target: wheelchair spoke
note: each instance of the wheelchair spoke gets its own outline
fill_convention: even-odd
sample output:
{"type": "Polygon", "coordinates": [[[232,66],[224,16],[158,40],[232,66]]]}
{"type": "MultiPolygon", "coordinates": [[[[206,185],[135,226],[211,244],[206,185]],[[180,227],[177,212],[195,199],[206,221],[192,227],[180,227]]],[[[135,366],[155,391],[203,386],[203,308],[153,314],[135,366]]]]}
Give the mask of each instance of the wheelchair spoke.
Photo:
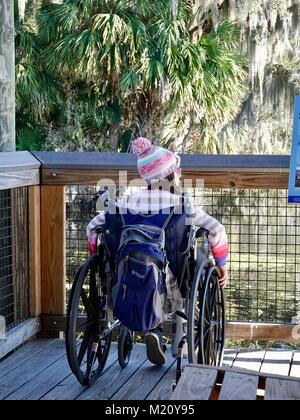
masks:
{"type": "Polygon", "coordinates": [[[88,316],[93,317],[91,318],[97,319],[97,315],[95,310],[89,297],[87,297],[86,292],[82,289],[81,293],[81,297],[85,308],[88,316]]]}
{"type": "Polygon", "coordinates": [[[204,322],[209,326],[212,324],[205,318],[207,317],[203,317],[204,322]]]}
{"type": "Polygon", "coordinates": [[[92,271],[91,269],[90,276],[89,288],[90,294],[89,292],[90,297],[89,298],[93,306],[94,307],[98,307],[99,299],[97,287],[96,282],[96,272],[95,274],[96,268],[94,267],[92,271]]]}
{"type": "Polygon", "coordinates": [[[205,306],[206,304],[206,315],[210,317],[211,316],[210,309],[210,304],[208,298],[206,300],[205,306]]]}
{"type": "Polygon", "coordinates": [[[213,289],[213,293],[211,299],[211,303],[210,312],[211,318],[215,307],[215,300],[217,292],[217,290],[218,286],[216,284],[213,289]]]}
{"type": "Polygon", "coordinates": [[[208,340],[209,340],[208,346],[209,350],[209,353],[208,364],[210,364],[210,365],[216,362],[216,358],[215,351],[213,343],[212,335],[210,335],[208,340]]]}
{"type": "Polygon", "coordinates": [[[208,328],[205,333],[204,332],[203,338],[207,338],[206,337],[210,332],[210,328],[208,328]]]}
{"type": "Polygon", "coordinates": [[[91,339],[92,328],[87,328],[85,332],[84,333],[84,337],[83,337],[79,352],[78,357],[77,357],[79,365],[81,365],[83,361],[85,355],[92,340],[91,339]]]}
{"type": "Polygon", "coordinates": [[[88,319],[88,320],[83,323],[84,324],[79,324],[80,330],[84,330],[89,327],[95,324],[96,320],[95,322],[95,319],[88,319]]]}
{"type": "Polygon", "coordinates": [[[197,308],[195,308],[195,320],[198,322],[199,321],[200,313],[199,309],[197,308]]]}
{"type": "Polygon", "coordinates": [[[200,338],[199,340],[199,336],[198,334],[196,338],[195,336],[194,347],[196,350],[199,346],[200,338]]]}
{"type": "Polygon", "coordinates": [[[216,352],[214,348],[211,348],[211,355],[212,365],[216,365],[217,363],[217,361],[216,352]]]}

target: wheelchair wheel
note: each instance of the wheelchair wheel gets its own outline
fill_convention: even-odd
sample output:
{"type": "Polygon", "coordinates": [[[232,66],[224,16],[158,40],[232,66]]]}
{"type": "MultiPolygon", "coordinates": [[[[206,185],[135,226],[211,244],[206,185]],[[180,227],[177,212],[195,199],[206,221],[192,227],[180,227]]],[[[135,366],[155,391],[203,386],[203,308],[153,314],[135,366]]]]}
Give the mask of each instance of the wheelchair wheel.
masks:
{"type": "Polygon", "coordinates": [[[120,366],[123,368],[127,367],[129,363],[133,346],[133,334],[129,329],[122,325],[120,328],[120,333],[118,339],[118,358],[120,366]]]}
{"type": "Polygon", "coordinates": [[[106,298],[103,288],[103,284],[101,280],[99,261],[99,257],[95,255],[89,258],[86,263],[80,270],[74,282],[68,307],[67,317],[66,346],[68,361],[71,369],[82,386],[89,386],[93,384],[103,371],[109,352],[112,337],[112,333],[106,334],[101,324],[101,320],[105,316],[106,298]]]}
{"type": "Polygon", "coordinates": [[[222,363],[225,340],[225,302],[224,293],[219,284],[219,271],[217,267],[213,267],[206,269],[202,266],[196,274],[191,292],[189,305],[188,328],[188,344],[189,362],[201,364],[205,365],[220,366],[222,363]]]}

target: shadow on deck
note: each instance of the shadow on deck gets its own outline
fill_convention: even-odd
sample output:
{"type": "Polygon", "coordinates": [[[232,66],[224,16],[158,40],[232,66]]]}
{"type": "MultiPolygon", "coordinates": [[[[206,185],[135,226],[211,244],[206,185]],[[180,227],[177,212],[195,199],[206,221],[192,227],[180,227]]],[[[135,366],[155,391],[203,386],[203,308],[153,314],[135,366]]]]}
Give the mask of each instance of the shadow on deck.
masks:
{"type": "MultiPolygon", "coordinates": [[[[74,377],[70,372],[66,359],[64,341],[60,340],[48,340],[44,339],[31,342],[0,363],[0,399],[15,400],[114,400],[170,400],[172,383],[175,378],[175,362],[169,351],[166,366],[159,368],[155,367],[148,362],[146,358],[145,345],[137,344],[134,348],[129,365],[125,370],[120,368],[117,359],[116,346],[112,347],[104,373],[92,388],[86,389],[79,385],[74,377]]],[[[234,367],[281,375],[300,377],[300,352],[275,350],[250,350],[244,351],[226,350],[224,361],[224,365],[234,367]]]]}

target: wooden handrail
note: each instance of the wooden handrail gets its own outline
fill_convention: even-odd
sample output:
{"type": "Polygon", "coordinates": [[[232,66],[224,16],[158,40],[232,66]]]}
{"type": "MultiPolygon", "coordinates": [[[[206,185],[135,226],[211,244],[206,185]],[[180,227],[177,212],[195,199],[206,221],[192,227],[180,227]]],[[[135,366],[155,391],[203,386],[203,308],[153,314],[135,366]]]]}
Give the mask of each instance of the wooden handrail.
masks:
{"type": "MultiPolygon", "coordinates": [[[[195,186],[196,180],[203,180],[206,188],[240,188],[283,189],[288,187],[290,157],[286,156],[220,155],[182,155],[182,166],[184,179],[192,180],[195,186]]],[[[73,185],[93,185],[102,179],[111,179],[118,184],[120,176],[124,178],[124,170],[129,181],[139,178],[135,156],[131,154],[125,154],[82,152],[39,152],[33,154],[41,163],[41,184],[46,185],[58,185],[62,186],[73,185]]]]}
{"type": "MultiPolygon", "coordinates": [[[[97,184],[99,180],[109,178],[118,184],[120,175],[123,179],[125,170],[129,182],[139,177],[136,167],[136,157],[131,154],[80,152],[38,152],[30,154],[29,152],[0,153],[0,189],[5,189],[39,184],[56,186],[79,185],[92,185],[97,184]],[[39,177],[39,168],[41,173],[41,181],[39,177]]],[[[288,184],[290,156],[218,155],[182,155],[182,166],[184,179],[192,180],[194,184],[198,180],[203,180],[206,188],[237,188],[286,189],[288,184]]]]}
{"type": "Polygon", "coordinates": [[[28,186],[39,185],[40,181],[39,176],[39,169],[41,165],[39,161],[33,155],[28,152],[0,152],[0,190],[10,189],[19,187],[28,186]]]}
{"type": "MultiPolygon", "coordinates": [[[[290,156],[262,155],[215,155],[193,154],[185,154],[181,155],[181,163],[183,168],[190,171],[198,172],[200,168],[204,171],[226,170],[253,171],[273,171],[278,172],[282,171],[286,172],[289,168],[290,160],[290,156]]],[[[67,169],[80,170],[84,169],[91,170],[135,170],[137,159],[133,154],[121,153],[76,152],[34,152],[33,154],[41,163],[43,169],[67,169]]]]}
{"type": "MultiPolygon", "coordinates": [[[[131,154],[122,154],[77,152],[71,153],[39,152],[31,154],[27,152],[18,152],[14,153],[0,153],[0,189],[7,189],[30,185],[30,206],[34,206],[30,214],[30,235],[31,241],[34,245],[30,254],[31,268],[31,315],[36,316],[41,314],[64,316],[65,304],[65,231],[64,227],[65,219],[65,198],[64,187],[68,185],[95,185],[100,179],[107,178],[111,179],[118,183],[120,171],[127,171],[128,181],[139,177],[136,167],[136,157],[131,154]]],[[[182,155],[183,178],[194,180],[203,179],[206,188],[216,188],[284,189],[288,186],[290,156],[254,156],[208,155],[182,155]]],[[[238,338],[247,338],[251,334],[253,339],[263,338],[267,339],[271,336],[287,340],[290,335],[291,326],[271,326],[260,325],[255,328],[246,324],[235,324],[230,327],[231,337],[238,338]]]]}

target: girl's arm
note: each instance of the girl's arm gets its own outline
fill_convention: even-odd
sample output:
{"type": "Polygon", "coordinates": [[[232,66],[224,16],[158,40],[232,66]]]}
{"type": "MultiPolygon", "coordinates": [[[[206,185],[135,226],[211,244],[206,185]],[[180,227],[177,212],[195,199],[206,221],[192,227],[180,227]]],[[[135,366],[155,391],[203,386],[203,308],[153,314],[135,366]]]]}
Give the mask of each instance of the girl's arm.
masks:
{"type": "Polygon", "coordinates": [[[226,266],[229,252],[228,240],[226,232],[224,226],[214,218],[199,208],[197,207],[195,217],[195,225],[201,227],[205,229],[209,232],[209,241],[211,245],[212,253],[215,259],[216,263],[221,269],[222,278],[220,279],[220,283],[222,287],[226,287],[228,280],[228,274],[226,266]]]}

